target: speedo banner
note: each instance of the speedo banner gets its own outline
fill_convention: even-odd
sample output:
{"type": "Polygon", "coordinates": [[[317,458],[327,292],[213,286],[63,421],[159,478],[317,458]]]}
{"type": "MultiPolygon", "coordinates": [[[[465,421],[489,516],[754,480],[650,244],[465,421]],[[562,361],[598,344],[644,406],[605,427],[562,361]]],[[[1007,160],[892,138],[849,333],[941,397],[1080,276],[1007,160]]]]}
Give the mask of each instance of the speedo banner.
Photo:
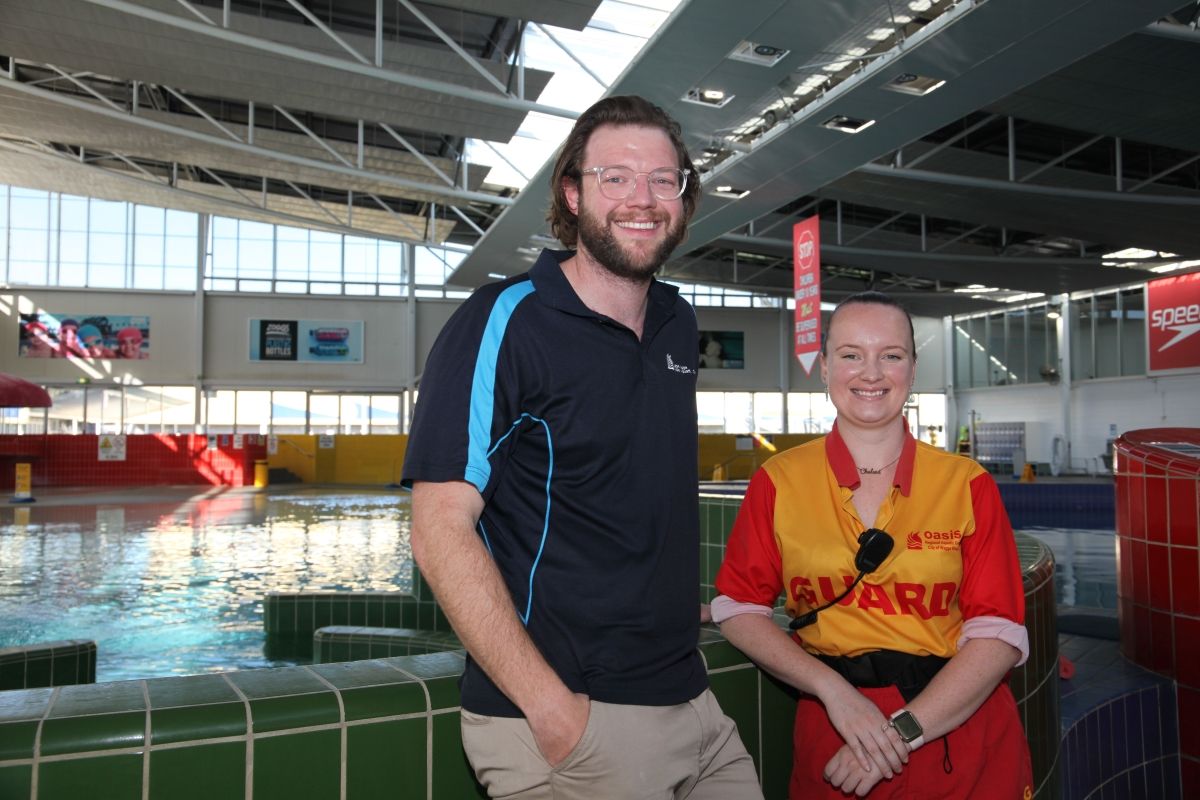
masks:
{"type": "Polygon", "coordinates": [[[1200,272],[1154,280],[1146,284],[1146,314],[1148,357],[1148,373],[1200,368],[1200,272]]]}

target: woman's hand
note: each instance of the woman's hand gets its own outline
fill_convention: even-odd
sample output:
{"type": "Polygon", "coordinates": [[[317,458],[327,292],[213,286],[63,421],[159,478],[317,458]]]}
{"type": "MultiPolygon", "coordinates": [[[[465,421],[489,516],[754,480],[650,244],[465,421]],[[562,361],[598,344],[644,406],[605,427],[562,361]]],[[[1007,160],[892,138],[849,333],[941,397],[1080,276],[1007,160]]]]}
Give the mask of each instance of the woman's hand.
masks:
{"type": "Polygon", "coordinates": [[[858,758],[848,745],[843,745],[826,766],[823,772],[824,778],[835,788],[847,793],[852,793],[861,797],[866,795],[884,776],[879,769],[867,771],[862,768],[858,758]]]}
{"type": "Polygon", "coordinates": [[[875,773],[883,778],[892,778],[908,761],[908,746],[896,736],[890,736],[888,721],[876,705],[844,680],[839,680],[828,694],[820,696],[832,725],[843,739],[863,771],[875,773]]]}

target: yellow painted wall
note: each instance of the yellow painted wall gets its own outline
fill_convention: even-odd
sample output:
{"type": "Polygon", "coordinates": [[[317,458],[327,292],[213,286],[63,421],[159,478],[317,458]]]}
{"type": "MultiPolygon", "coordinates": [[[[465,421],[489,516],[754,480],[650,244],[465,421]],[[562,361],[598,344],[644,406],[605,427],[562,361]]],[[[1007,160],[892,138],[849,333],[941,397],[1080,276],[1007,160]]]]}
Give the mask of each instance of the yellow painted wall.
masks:
{"type": "MultiPolygon", "coordinates": [[[[758,444],[751,450],[737,450],[736,443],[740,436],[731,434],[701,434],[699,438],[698,476],[702,480],[721,480],[748,479],[759,466],[776,453],[758,444]],[[719,466],[719,477],[713,477],[719,466]]],[[[767,437],[779,452],[816,438],[819,434],[772,434],[767,437]]]]}
{"type": "Polygon", "coordinates": [[[278,436],[277,453],[268,455],[269,468],[285,468],[297,476],[302,482],[309,483],[317,482],[315,454],[317,447],[317,439],[315,435],[290,434],[278,436]]]}
{"type": "Polygon", "coordinates": [[[290,434],[279,436],[279,445],[276,454],[268,456],[269,466],[286,468],[306,483],[372,485],[385,485],[399,482],[407,440],[407,435],[338,435],[333,437],[334,448],[319,448],[319,436],[290,434]]]}
{"type": "Polygon", "coordinates": [[[404,435],[338,435],[336,439],[333,482],[343,484],[363,484],[370,485],[399,483],[408,436],[404,435]]]}

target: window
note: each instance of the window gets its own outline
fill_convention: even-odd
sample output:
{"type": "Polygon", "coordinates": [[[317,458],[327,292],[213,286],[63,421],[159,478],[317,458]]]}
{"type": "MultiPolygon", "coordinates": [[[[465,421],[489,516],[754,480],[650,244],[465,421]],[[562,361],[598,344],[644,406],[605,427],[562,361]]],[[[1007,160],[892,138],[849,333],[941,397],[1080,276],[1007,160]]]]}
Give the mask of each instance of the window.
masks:
{"type": "Polygon", "coordinates": [[[831,430],[836,414],[836,410],[825,393],[789,393],[787,398],[789,431],[793,433],[825,433],[831,430]]]}
{"type": "MultiPolygon", "coordinates": [[[[401,296],[406,293],[404,263],[406,246],[401,243],[214,216],[211,231],[210,247],[212,255],[205,272],[205,289],[216,291],[273,292],[287,294],[304,294],[370,296],[401,296]]],[[[438,283],[443,283],[445,266],[439,260],[438,283]]],[[[454,265],[465,255],[455,252],[454,265]]]]}
{"type": "Polygon", "coordinates": [[[0,275],[6,274],[9,283],[27,285],[189,291],[195,289],[196,235],[198,216],[193,213],[0,185],[0,275]]]}
{"type": "Polygon", "coordinates": [[[303,391],[272,391],[271,420],[271,433],[280,434],[304,434],[307,430],[307,393],[303,391]]]}
{"type": "MultiPolygon", "coordinates": [[[[1071,324],[1073,333],[1087,327],[1077,315],[1070,320],[1058,320],[1059,306],[1045,303],[969,317],[959,317],[952,320],[954,384],[961,389],[1032,383],[1053,379],[1060,367],[1058,353],[1058,324],[1071,324]]],[[[1086,333],[1075,337],[1075,356],[1088,356],[1086,333]]]]}
{"type": "Polygon", "coordinates": [[[400,434],[400,395],[372,395],[370,399],[370,418],[371,432],[378,434],[400,434]]]}

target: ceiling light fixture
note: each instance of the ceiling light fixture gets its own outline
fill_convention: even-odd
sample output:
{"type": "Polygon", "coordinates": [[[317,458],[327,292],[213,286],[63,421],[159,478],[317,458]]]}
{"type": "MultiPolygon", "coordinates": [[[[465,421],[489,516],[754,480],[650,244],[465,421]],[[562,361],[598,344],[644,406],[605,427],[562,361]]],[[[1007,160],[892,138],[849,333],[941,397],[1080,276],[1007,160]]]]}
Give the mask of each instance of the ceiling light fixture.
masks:
{"type": "Polygon", "coordinates": [[[734,98],[734,94],[727,94],[722,90],[710,88],[705,89],[699,88],[691,88],[681,99],[686,102],[689,102],[713,108],[721,108],[734,98]]]}
{"type": "Polygon", "coordinates": [[[876,120],[866,120],[850,117],[843,115],[837,115],[825,121],[821,126],[828,129],[840,131],[846,133],[855,134],[873,125],[876,120]]]}
{"type": "Polygon", "coordinates": [[[916,96],[923,96],[932,92],[944,85],[946,80],[918,75],[914,73],[901,73],[885,84],[883,88],[905,94],[916,96]]]}
{"type": "Polygon", "coordinates": [[[772,45],[742,40],[727,57],[734,60],[766,67],[772,67],[788,55],[790,50],[772,45]]]}
{"type": "Polygon", "coordinates": [[[711,193],[712,195],[735,200],[743,198],[749,194],[749,190],[736,188],[730,185],[722,185],[714,188],[711,193]]]}

